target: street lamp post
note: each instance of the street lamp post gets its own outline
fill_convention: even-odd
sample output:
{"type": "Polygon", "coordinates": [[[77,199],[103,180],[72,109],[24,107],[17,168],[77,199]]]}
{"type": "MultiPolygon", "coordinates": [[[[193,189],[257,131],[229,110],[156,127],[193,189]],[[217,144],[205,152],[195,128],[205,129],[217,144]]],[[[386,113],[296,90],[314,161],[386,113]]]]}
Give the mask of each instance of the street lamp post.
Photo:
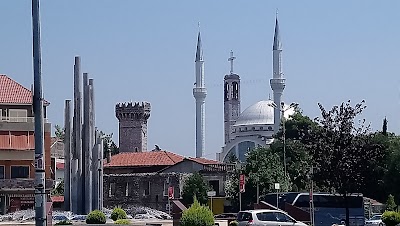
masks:
{"type": "MultiPolygon", "coordinates": [[[[283,148],[283,155],[284,173],[284,181],[287,182],[287,177],[288,177],[287,173],[286,154],[286,131],[285,124],[286,120],[285,119],[284,114],[287,110],[295,108],[298,106],[298,103],[291,103],[288,108],[285,109],[285,105],[284,102],[281,102],[281,109],[280,107],[281,115],[282,130],[283,148]]],[[[279,107],[274,103],[272,101],[272,103],[268,105],[275,108],[279,107]]],[[[277,132],[279,131],[274,131],[277,132]]]]}

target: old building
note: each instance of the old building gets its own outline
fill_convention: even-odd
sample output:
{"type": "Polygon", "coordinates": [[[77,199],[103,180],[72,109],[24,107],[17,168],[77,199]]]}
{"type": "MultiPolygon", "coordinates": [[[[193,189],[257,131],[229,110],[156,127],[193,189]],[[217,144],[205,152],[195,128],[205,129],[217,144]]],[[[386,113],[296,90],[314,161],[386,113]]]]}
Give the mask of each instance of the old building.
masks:
{"type": "MultiPolygon", "coordinates": [[[[32,92],[7,76],[5,75],[0,75],[0,214],[34,207],[34,179],[35,175],[34,160],[34,121],[32,105],[32,92]]],[[[47,121],[46,112],[49,102],[45,101],[44,108],[44,137],[44,141],[46,172],[46,190],[49,192],[53,185],[54,170],[51,170],[51,157],[50,153],[51,137],[51,123],[47,121]]]]}
{"type": "Polygon", "coordinates": [[[216,192],[217,197],[225,197],[225,182],[228,171],[233,170],[234,166],[221,163],[217,161],[201,158],[188,158],[166,151],[152,151],[148,152],[140,152],[122,153],[111,157],[111,161],[104,166],[104,202],[105,206],[125,205],[137,205],[149,207],[164,211],[168,211],[168,187],[174,187],[174,198],[180,198],[185,180],[189,175],[198,171],[216,192]]]}

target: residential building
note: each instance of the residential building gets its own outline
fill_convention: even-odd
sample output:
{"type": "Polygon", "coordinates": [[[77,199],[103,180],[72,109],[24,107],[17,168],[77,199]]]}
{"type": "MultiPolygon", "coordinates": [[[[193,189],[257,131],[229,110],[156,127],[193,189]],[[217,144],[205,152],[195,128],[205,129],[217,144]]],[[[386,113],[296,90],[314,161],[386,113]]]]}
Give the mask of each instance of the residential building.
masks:
{"type": "Polygon", "coordinates": [[[235,166],[203,158],[196,158],[186,157],[166,151],[161,151],[139,152],[127,152],[112,156],[109,162],[104,165],[104,205],[110,207],[118,205],[134,205],[145,206],[164,211],[168,211],[169,206],[168,197],[168,187],[174,187],[174,198],[177,199],[181,198],[184,182],[187,177],[196,172],[200,173],[216,193],[216,197],[225,197],[225,183],[228,172],[233,170],[235,166]]]}
{"type": "MultiPolygon", "coordinates": [[[[4,214],[8,212],[12,212],[25,209],[34,208],[34,180],[35,176],[34,159],[34,150],[35,146],[34,139],[34,118],[32,102],[32,92],[6,75],[0,75],[0,214],[4,214]]],[[[54,176],[54,170],[51,170],[51,157],[50,153],[51,137],[51,123],[47,121],[47,108],[50,102],[44,101],[44,140],[45,162],[46,184],[46,191],[48,192],[52,189],[54,176]]]]}

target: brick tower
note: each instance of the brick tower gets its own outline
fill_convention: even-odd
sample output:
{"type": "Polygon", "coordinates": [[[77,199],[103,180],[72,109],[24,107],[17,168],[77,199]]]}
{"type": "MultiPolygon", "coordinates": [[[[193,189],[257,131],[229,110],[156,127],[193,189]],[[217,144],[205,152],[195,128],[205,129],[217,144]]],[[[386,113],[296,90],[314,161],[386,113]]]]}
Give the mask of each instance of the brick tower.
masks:
{"type": "Polygon", "coordinates": [[[116,104],[115,112],[116,116],[119,121],[119,152],[138,152],[147,151],[147,121],[150,116],[150,112],[151,108],[150,103],[146,102],[136,102],[134,103],[131,102],[127,103],[120,103],[116,104]]]}

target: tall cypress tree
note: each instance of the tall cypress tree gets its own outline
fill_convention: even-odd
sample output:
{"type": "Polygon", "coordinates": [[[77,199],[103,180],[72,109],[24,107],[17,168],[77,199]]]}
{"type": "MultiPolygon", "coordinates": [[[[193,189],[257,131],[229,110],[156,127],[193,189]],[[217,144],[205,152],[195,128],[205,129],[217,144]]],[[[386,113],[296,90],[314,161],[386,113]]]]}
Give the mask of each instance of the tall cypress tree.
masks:
{"type": "Polygon", "coordinates": [[[386,136],[387,134],[387,122],[388,122],[386,118],[386,116],[383,121],[382,134],[386,136]]]}

